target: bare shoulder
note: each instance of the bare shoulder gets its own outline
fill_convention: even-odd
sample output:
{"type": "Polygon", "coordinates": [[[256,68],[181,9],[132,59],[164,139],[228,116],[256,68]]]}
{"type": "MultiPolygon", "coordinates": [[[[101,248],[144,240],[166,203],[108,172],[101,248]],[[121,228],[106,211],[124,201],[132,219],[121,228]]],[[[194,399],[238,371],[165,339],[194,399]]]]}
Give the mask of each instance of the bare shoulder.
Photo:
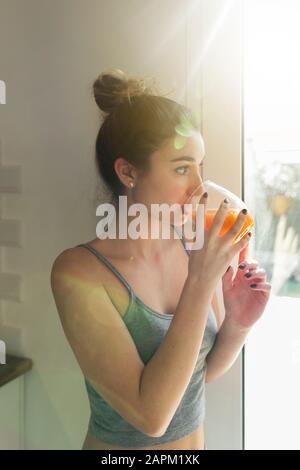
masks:
{"type": "MultiPolygon", "coordinates": [[[[96,267],[97,271],[97,281],[101,280],[101,263],[95,263],[94,256],[90,254],[90,253],[85,247],[75,246],[64,250],[56,257],[53,263],[51,271],[51,280],[62,273],[75,273],[83,275],[81,276],[92,278],[96,267]]],[[[93,244],[89,242],[90,246],[93,244]]]]}
{"type": "MultiPolygon", "coordinates": [[[[127,310],[128,304],[130,300],[127,290],[106,265],[99,261],[99,259],[85,247],[76,246],[66,249],[57,255],[53,263],[51,271],[51,287],[53,295],[57,305],[63,304],[65,298],[70,295],[73,291],[83,292],[83,290],[94,291],[100,292],[102,289],[108,295],[122,317],[127,310]]],[[[101,252],[107,254],[112,248],[105,243],[100,244],[98,240],[97,249],[100,245],[101,252]]],[[[96,248],[94,241],[88,241],[89,246],[96,248]]],[[[60,316],[62,316],[63,309],[59,309],[60,316]]]]}
{"type": "Polygon", "coordinates": [[[58,254],[54,261],[53,266],[54,267],[62,267],[73,264],[78,263],[79,260],[84,262],[87,258],[88,259],[85,255],[86,251],[87,251],[84,247],[78,246],[77,245],[72,247],[64,249],[63,251],[58,254]]]}
{"type": "Polygon", "coordinates": [[[101,285],[101,268],[95,274],[95,269],[92,264],[92,260],[85,248],[81,247],[72,247],[64,250],[56,257],[52,265],[50,279],[52,292],[57,303],[64,298],[75,288],[81,289],[83,285],[93,287],[101,285]]]}

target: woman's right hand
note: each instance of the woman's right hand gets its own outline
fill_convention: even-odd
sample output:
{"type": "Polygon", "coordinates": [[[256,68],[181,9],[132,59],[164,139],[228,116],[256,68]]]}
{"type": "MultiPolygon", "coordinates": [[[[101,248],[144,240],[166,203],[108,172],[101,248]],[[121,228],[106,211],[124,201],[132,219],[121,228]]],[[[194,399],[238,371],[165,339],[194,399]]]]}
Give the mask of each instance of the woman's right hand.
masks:
{"type": "MultiPolygon", "coordinates": [[[[223,276],[235,255],[238,253],[247,245],[251,238],[248,234],[239,241],[233,244],[234,239],[238,234],[243,226],[245,221],[246,215],[241,210],[233,225],[226,234],[220,237],[219,234],[227,215],[229,204],[222,201],[218,209],[209,230],[205,230],[204,237],[204,242],[202,248],[198,249],[192,249],[190,252],[188,270],[188,277],[198,282],[206,288],[214,290],[219,279],[223,276]]],[[[198,204],[204,204],[204,221],[206,216],[207,198],[203,194],[198,204]]]]}

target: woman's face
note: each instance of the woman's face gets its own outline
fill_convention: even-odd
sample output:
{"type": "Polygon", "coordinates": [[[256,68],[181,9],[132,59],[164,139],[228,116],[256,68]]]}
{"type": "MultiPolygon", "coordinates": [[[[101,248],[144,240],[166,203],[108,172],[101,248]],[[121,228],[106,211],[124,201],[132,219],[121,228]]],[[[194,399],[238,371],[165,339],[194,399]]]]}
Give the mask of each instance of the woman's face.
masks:
{"type": "Polygon", "coordinates": [[[176,203],[181,205],[187,202],[188,197],[198,186],[202,184],[201,169],[205,153],[204,143],[201,134],[196,131],[191,136],[185,137],[180,136],[180,145],[178,145],[178,136],[167,140],[165,144],[157,151],[152,154],[150,158],[149,170],[146,175],[139,175],[136,188],[136,200],[148,206],[152,203],[161,204],[165,203],[170,204],[176,203]]]}

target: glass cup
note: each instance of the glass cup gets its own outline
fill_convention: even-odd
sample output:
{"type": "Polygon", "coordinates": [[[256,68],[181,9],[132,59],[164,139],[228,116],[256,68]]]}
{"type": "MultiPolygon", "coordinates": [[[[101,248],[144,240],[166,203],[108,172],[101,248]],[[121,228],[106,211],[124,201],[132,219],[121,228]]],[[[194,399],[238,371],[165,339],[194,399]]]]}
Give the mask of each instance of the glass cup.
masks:
{"type": "Polygon", "coordinates": [[[236,220],[240,211],[245,208],[248,211],[243,225],[239,232],[235,237],[232,244],[236,243],[246,236],[249,231],[254,228],[254,221],[245,203],[236,195],[225,188],[209,180],[205,180],[202,184],[198,186],[188,198],[185,204],[191,204],[191,209],[186,206],[184,222],[185,224],[190,216],[195,221],[197,210],[197,206],[203,193],[207,191],[208,195],[207,206],[206,205],[204,228],[205,231],[209,230],[211,226],[216,213],[219,208],[222,201],[227,198],[229,202],[226,217],[219,233],[220,238],[221,237],[226,234],[236,220]]]}
{"type": "MultiPolygon", "coordinates": [[[[183,212],[184,216],[182,220],[184,226],[188,221],[192,226],[193,233],[196,233],[196,215],[201,216],[201,211],[197,210],[199,207],[201,197],[205,191],[208,193],[208,197],[205,212],[205,219],[201,222],[200,226],[205,234],[210,228],[217,211],[225,198],[229,200],[227,214],[218,235],[221,237],[227,233],[236,220],[240,211],[245,208],[247,209],[247,214],[243,225],[239,232],[234,238],[232,244],[234,244],[246,237],[249,231],[254,232],[254,222],[247,206],[239,197],[225,188],[209,180],[205,180],[190,194],[185,203],[183,212]]],[[[235,278],[239,265],[249,258],[249,243],[233,257],[230,264],[233,269],[233,279],[235,278]]],[[[222,280],[219,280],[216,289],[218,303],[222,306],[223,289],[222,284],[222,280]]],[[[181,225],[180,230],[183,230],[181,225]]]]}

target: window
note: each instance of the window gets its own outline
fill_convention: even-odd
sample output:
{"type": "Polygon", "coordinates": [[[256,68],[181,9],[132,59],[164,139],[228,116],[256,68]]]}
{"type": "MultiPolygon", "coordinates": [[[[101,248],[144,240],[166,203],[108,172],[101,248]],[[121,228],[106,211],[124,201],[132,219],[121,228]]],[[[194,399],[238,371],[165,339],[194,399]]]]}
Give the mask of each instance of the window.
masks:
{"type": "Polygon", "coordinates": [[[298,428],[300,419],[300,261],[300,161],[300,57],[299,53],[300,33],[300,2],[296,0],[244,0],[244,172],[245,200],[255,218],[255,245],[252,255],[268,273],[268,280],[272,285],[271,297],[263,316],[250,333],[245,348],[245,423],[245,449],[300,449],[300,436],[298,428]]]}

